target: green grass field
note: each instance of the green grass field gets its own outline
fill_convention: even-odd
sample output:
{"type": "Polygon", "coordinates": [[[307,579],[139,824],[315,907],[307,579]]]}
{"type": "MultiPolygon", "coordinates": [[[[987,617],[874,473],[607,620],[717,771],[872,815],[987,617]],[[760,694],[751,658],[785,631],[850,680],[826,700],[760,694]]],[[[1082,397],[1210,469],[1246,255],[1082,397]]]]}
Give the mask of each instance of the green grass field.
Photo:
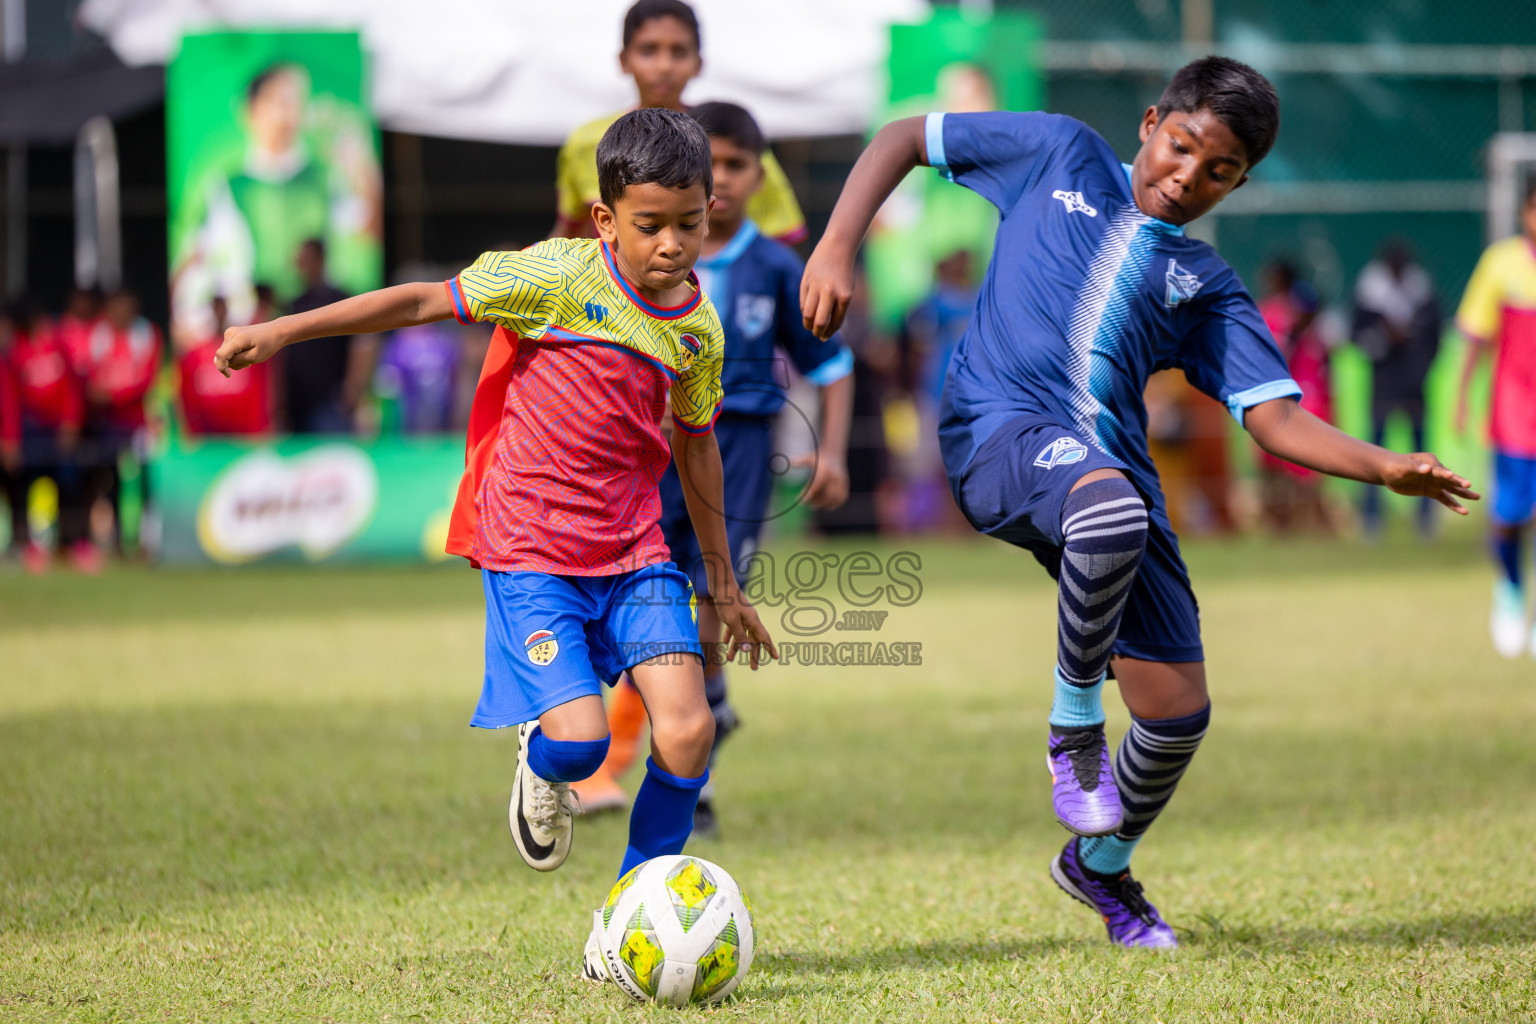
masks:
{"type": "MultiPolygon", "coordinates": [[[[682,1016],[759,1021],[1536,1020],[1536,744],[1536,661],[1500,662],[1486,642],[1487,571],[1470,523],[1436,546],[1191,544],[1188,553],[1202,601],[1215,707],[1212,733],[1174,802],[1137,854],[1136,870],[1184,943],[1172,956],[1114,950],[1093,915],[1054,889],[1045,867],[1065,836],[1051,816],[1042,753],[1053,645],[1054,588],[1028,557],[994,544],[921,544],[923,596],[866,637],[922,642],[921,667],[737,670],[733,682],[746,727],[727,747],[718,774],[725,840],[692,848],[729,868],[755,898],[759,959],[736,1000],[682,1016]]],[[[621,817],[579,820],[573,858],[552,877],[523,868],[505,828],[515,738],[468,729],[482,662],[480,585],[469,570],[346,572],[290,570],[190,574],[121,569],[101,579],[0,577],[0,1021],[604,1021],[676,1018],[578,980],[578,955],[591,910],[611,884],[626,825],[621,817]]]]}

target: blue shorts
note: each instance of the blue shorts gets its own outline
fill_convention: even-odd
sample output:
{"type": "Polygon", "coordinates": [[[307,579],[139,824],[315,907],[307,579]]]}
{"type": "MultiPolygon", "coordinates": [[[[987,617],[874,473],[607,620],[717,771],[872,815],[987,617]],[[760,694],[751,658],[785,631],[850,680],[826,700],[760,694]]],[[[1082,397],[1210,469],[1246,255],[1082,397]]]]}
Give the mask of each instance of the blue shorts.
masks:
{"type": "Polygon", "coordinates": [[[1155,662],[1204,661],[1197,602],[1156,482],[1140,481],[1125,464],[1101,451],[1074,429],[1040,416],[1023,415],[1002,426],[980,446],[969,464],[950,480],[958,505],[978,531],[1027,549],[1057,579],[1064,542],[1061,526],[1063,505],[1074,484],[1087,473],[1104,468],[1121,470],[1149,502],[1149,533],[1145,556],[1130,589],[1113,655],[1155,662]]]}
{"type": "MultiPolygon", "coordinates": [[[[758,417],[721,416],[714,428],[721,454],[724,486],[724,514],[730,551],[737,567],[738,582],[756,546],[767,511],[773,483],[773,420],[758,417]]],[[[700,548],[685,502],[681,482],[674,465],[669,465],[659,485],[662,506],[661,527],[674,563],[688,574],[697,593],[708,595],[708,583],[700,548]]]]}
{"type": "Polygon", "coordinates": [[[1531,520],[1536,509],[1536,458],[1510,454],[1496,449],[1494,460],[1494,481],[1491,517],[1496,524],[1506,526],[1521,525],[1531,520]]]}
{"type": "Polygon", "coordinates": [[[471,722],[476,727],[501,728],[535,720],[547,710],[584,695],[601,695],[601,682],[612,686],[629,667],[666,653],[688,652],[703,658],[698,636],[693,594],[686,577],[668,562],[625,573],[600,576],[564,576],[533,572],[482,571],[486,599],[485,676],[481,698],[471,722]]]}

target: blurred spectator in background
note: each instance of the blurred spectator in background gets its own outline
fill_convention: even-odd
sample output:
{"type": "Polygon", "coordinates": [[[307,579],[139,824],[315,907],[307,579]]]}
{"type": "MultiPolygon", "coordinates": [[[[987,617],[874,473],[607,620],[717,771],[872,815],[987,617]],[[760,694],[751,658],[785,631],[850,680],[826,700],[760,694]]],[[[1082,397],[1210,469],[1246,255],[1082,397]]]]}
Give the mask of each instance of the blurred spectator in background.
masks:
{"type": "Polygon", "coordinates": [[[83,375],[86,401],[86,448],[89,465],[87,508],[102,496],[110,501],[113,513],[113,534],[119,552],[122,543],[121,462],[126,456],[135,460],[144,506],[149,505],[148,450],[146,399],[159,371],[163,355],[163,342],[159,328],[141,314],[138,298],[122,288],[106,298],[103,315],[90,332],[83,375]]]}
{"type": "Polygon", "coordinates": [[[909,379],[919,422],[918,445],[907,469],[905,527],[918,531],[948,525],[969,529],[951,496],[938,445],[938,408],[950,359],[970,320],[977,296],[972,252],[960,248],[935,264],[935,283],[928,295],[908,314],[904,326],[909,379]]]}
{"type": "Polygon", "coordinates": [[[465,341],[457,323],[449,320],[394,331],[384,344],[375,376],[375,389],[382,396],[395,399],[398,410],[398,430],[406,435],[442,433],[452,430],[455,420],[458,374],[464,357],[465,341]]]}
{"type": "MultiPolygon", "coordinates": [[[[1331,425],[1333,421],[1329,347],[1317,323],[1321,305],[1313,288],[1301,279],[1294,264],[1284,258],[1273,262],[1265,271],[1265,295],[1257,306],[1286,360],[1292,376],[1303,391],[1300,406],[1331,425]]],[[[1334,519],[1321,491],[1322,477],[1314,472],[1260,451],[1260,468],[1263,485],[1264,518],[1271,527],[1283,533],[1296,527],[1313,528],[1326,533],[1335,532],[1334,519]]]]}
{"type": "Polygon", "coordinates": [[[101,314],[101,297],[97,289],[76,287],[71,291],[63,314],[58,321],[57,329],[61,340],[71,359],[75,372],[83,377],[88,371],[90,336],[101,314]]]}
{"type": "Polygon", "coordinates": [[[213,329],[209,336],[186,347],[179,359],[179,392],[186,430],[190,436],[226,435],[245,436],[268,434],[272,428],[271,363],[261,363],[226,378],[215,368],[214,357],[228,325],[228,306],[222,295],[212,300],[210,313],[213,329]]]}
{"type": "Polygon", "coordinates": [[[19,302],[0,321],[0,348],[9,350],[10,375],[19,400],[20,464],[7,478],[13,545],[21,551],[25,569],[34,574],[46,571],[50,560],[49,551],[31,535],[28,512],[28,498],[34,483],[43,476],[54,480],[58,496],[58,547],[69,552],[77,567],[91,572],[99,568],[99,557],[88,537],[88,504],[78,458],[85,405],[80,382],[57,332],[25,302],[19,302]]]}
{"type": "MultiPolygon", "coordinates": [[[[283,351],[283,401],[287,429],[298,434],[351,434],[359,403],[365,395],[372,372],[376,344],[371,336],[321,338],[283,351]]],[[[306,287],[290,307],[289,313],[305,312],[349,297],[327,281],[325,243],[316,237],[302,243],[296,261],[306,287]]]]}
{"type": "Polygon", "coordinates": [[[281,315],[273,287],[269,284],[260,281],[252,287],[255,301],[251,323],[265,323],[281,315]]]}
{"type": "MultiPolygon", "coordinates": [[[[1351,334],[1355,343],[1372,362],[1371,441],[1382,445],[1390,416],[1401,412],[1408,420],[1412,433],[1412,452],[1426,451],[1424,383],[1439,349],[1442,315],[1438,296],[1429,274],[1415,262],[1406,241],[1394,238],[1383,245],[1377,258],[1364,268],[1356,282],[1351,334]]],[[[1378,536],[1382,528],[1382,500],[1379,487],[1366,487],[1363,508],[1364,527],[1368,536],[1378,536]]],[[[1424,498],[1418,502],[1418,524],[1422,536],[1433,536],[1435,502],[1424,498]]]]}
{"type": "Polygon", "coordinates": [[[816,509],[813,520],[823,534],[858,534],[882,532],[891,522],[890,506],[889,457],[884,418],[886,400],[895,388],[899,357],[895,344],[875,329],[870,319],[867,281],[862,266],[857,270],[852,298],[839,337],[854,356],[854,396],[848,448],[849,498],[839,509],[816,509]]]}

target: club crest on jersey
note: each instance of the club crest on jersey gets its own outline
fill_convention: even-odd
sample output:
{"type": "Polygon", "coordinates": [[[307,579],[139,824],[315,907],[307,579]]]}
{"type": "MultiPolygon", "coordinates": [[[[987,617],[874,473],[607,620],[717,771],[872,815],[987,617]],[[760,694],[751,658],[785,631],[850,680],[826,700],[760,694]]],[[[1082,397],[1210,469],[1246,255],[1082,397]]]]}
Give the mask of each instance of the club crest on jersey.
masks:
{"type": "Polygon", "coordinates": [[[1072,437],[1061,437],[1048,445],[1039,453],[1034,461],[1035,466],[1049,470],[1059,465],[1068,465],[1082,461],[1088,454],[1087,447],[1072,437]]]}
{"type": "Polygon", "coordinates": [[[702,344],[697,336],[689,333],[679,335],[680,345],[678,352],[678,372],[687,371],[702,348],[702,344]]]}
{"type": "Polygon", "coordinates": [[[737,297],[736,306],[736,324],[744,339],[750,341],[758,339],[772,324],[777,302],[773,296],[742,294],[737,297]]]}
{"type": "Polygon", "coordinates": [[[1083,213],[1090,217],[1097,217],[1098,211],[1086,202],[1081,192],[1075,191],[1055,190],[1052,194],[1052,198],[1063,202],[1067,213],[1077,212],[1083,213]]]}
{"type": "Polygon", "coordinates": [[[539,629],[530,634],[525,641],[525,649],[530,662],[540,666],[545,666],[551,663],[558,654],[559,646],[556,634],[548,629],[539,629]]]}
{"type": "Polygon", "coordinates": [[[1165,305],[1170,309],[1193,298],[1201,288],[1203,283],[1194,273],[1179,268],[1175,259],[1170,259],[1166,275],[1166,286],[1165,305]]]}

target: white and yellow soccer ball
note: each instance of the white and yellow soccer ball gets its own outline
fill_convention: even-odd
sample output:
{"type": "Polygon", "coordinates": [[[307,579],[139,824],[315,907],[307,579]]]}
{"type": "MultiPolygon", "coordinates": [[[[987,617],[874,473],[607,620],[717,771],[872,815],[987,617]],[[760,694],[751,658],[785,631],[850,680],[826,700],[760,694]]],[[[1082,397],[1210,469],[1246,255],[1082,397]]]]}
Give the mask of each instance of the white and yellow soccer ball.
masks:
{"type": "Polygon", "coordinates": [[[750,903],[734,879],[720,866],[696,857],[674,855],[655,858],[633,868],[615,883],[600,911],[600,948],[611,979],[634,999],[676,1006],[722,1000],[734,991],[752,963],[755,950],[755,919],[750,903]]]}

